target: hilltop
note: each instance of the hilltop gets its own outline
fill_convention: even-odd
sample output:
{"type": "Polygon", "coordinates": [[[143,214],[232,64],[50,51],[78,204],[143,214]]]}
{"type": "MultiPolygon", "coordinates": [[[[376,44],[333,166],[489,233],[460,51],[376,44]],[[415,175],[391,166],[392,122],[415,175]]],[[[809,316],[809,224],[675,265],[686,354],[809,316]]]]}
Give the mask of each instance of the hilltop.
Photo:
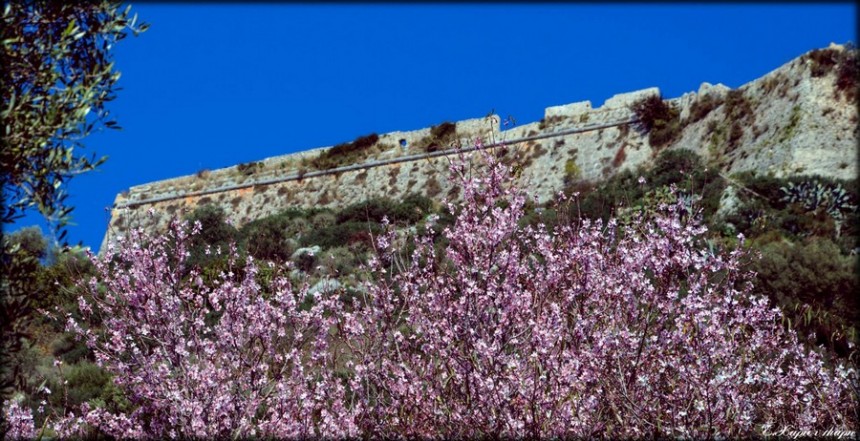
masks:
{"type": "MultiPolygon", "coordinates": [[[[548,202],[569,181],[601,182],[625,170],[633,170],[652,162],[661,150],[689,149],[727,177],[747,171],[778,178],[806,175],[851,180],[857,173],[858,110],[856,104],[856,85],[850,76],[846,86],[846,63],[838,62],[848,54],[846,47],[833,44],[828,48],[811,51],[736,89],[703,83],[698,91],[663,100],[674,110],[658,129],[646,133],[638,123],[632,105],[654,96],[662,98],[657,87],[613,96],[596,108],[588,101],[548,107],[542,120],[512,127],[496,115],[455,122],[443,122],[427,128],[360,137],[354,141],[210,171],[136,186],[116,197],[104,242],[133,225],[161,229],[172,214],[188,213],[200,205],[213,204],[222,208],[237,227],[291,207],[339,208],[381,195],[397,199],[416,192],[437,200],[458,197],[447,180],[447,163],[456,146],[473,146],[476,139],[493,148],[517,169],[517,183],[537,197],[539,203],[548,202]],[[143,215],[152,207],[157,216],[143,215]]],[[[723,194],[723,210],[733,206],[735,190],[730,184],[723,194]]]]}

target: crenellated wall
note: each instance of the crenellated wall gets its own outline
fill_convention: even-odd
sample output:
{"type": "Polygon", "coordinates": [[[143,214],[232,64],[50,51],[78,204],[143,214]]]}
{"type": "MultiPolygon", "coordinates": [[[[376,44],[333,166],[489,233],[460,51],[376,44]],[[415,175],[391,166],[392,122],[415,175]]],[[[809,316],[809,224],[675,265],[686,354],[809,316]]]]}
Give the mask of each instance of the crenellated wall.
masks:
{"type": "MultiPolygon", "coordinates": [[[[376,196],[403,197],[415,191],[437,199],[457,197],[457,189],[448,184],[447,168],[450,157],[445,151],[428,154],[417,145],[431,133],[429,128],[382,134],[365,161],[337,169],[317,172],[310,167],[310,161],[329,146],[265,159],[252,171],[235,166],[136,186],[116,197],[109,227],[103,243],[132,225],[160,229],[172,215],[183,214],[202,204],[213,203],[222,206],[237,226],[293,206],[342,206],[376,196]],[[151,208],[155,215],[144,214],[151,208]]],[[[817,174],[847,179],[857,175],[857,107],[834,91],[835,74],[811,76],[808,57],[801,56],[760,78],[737,88],[750,111],[739,121],[733,121],[724,103],[731,89],[721,85],[702,84],[698,91],[668,100],[680,110],[682,129],[676,140],[664,148],[694,150],[727,174],[752,169],[778,176],[793,174],[817,174]],[[707,95],[719,104],[699,119],[690,118],[692,109],[707,95]]],[[[597,181],[649,162],[658,152],[649,144],[648,135],[638,132],[630,123],[634,116],[629,105],[645,96],[661,94],[656,87],[613,96],[595,109],[589,101],[546,107],[543,121],[502,128],[496,115],[455,122],[459,146],[472,146],[478,138],[484,146],[505,145],[504,160],[518,167],[518,185],[528,189],[540,201],[549,200],[562,188],[566,173],[575,170],[575,179],[597,181]]]]}

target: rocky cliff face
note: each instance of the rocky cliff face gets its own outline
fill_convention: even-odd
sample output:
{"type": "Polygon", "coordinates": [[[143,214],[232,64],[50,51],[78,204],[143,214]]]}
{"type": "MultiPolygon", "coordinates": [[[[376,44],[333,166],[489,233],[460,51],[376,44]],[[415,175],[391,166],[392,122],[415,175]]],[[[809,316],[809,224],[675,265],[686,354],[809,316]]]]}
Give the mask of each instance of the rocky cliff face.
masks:
{"type": "MultiPolygon", "coordinates": [[[[328,147],[134,187],[117,197],[105,241],[132,226],[161,229],[170,217],[209,203],[222,206],[237,226],[293,206],[342,206],[376,196],[399,198],[418,192],[437,199],[458,197],[447,178],[448,162],[454,157],[443,153],[451,144],[472,145],[477,138],[485,145],[499,145],[494,150],[517,169],[518,185],[528,189],[541,203],[550,199],[562,188],[565,179],[600,181],[622,170],[649,163],[662,149],[692,149],[728,176],[748,169],[778,177],[813,174],[849,180],[857,175],[858,110],[856,103],[856,81],[845,87],[845,73],[839,69],[847,51],[843,46],[833,45],[827,49],[810,52],[735,90],[720,85],[703,84],[698,90],[667,101],[678,111],[678,118],[669,122],[661,139],[636,129],[631,104],[650,95],[660,95],[657,87],[614,96],[596,109],[588,101],[546,108],[544,120],[509,128],[495,116],[456,122],[456,134],[446,137],[446,145],[430,147],[441,126],[413,131],[386,133],[356,161],[332,170],[314,170],[314,159],[328,147]]],[[[724,205],[731,206],[730,187],[724,205]]]]}

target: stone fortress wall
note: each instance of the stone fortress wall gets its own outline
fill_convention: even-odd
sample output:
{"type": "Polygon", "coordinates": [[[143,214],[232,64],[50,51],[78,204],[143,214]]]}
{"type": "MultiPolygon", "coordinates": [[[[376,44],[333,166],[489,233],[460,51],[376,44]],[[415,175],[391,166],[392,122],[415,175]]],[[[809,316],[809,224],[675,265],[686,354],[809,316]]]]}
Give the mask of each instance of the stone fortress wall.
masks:
{"type": "MultiPolygon", "coordinates": [[[[312,170],[307,164],[329,146],[265,159],[251,169],[246,164],[135,186],[116,197],[103,247],[110,238],[132,226],[162,229],[171,216],[186,213],[203,204],[219,204],[237,226],[291,207],[324,207],[343,206],[372,197],[387,196],[397,199],[414,192],[438,199],[457,198],[457,189],[448,182],[447,166],[455,150],[428,154],[415,145],[431,133],[429,128],[381,134],[372,154],[360,163],[325,171],[312,170]]],[[[743,131],[729,149],[727,132],[733,127],[724,105],[719,105],[695,122],[689,117],[696,103],[706,97],[724,101],[731,89],[721,85],[702,84],[698,91],[667,100],[680,110],[684,128],[674,142],[662,148],[694,150],[726,174],[752,169],[779,177],[792,174],[814,174],[849,179],[857,174],[857,107],[834,93],[834,74],[812,77],[809,58],[801,56],[761,77],[738,88],[752,112],[737,124],[743,131]]],[[[547,107],[542,121],[505,128],[497,115],[455,122],[459,146],[472,146],[477,138],[486,146],[504,144],[506,160],[518,167],[517,183],[544,203],[562,189],[565,177],[573,171],[577,180],[600,181],[624,169],[633,169],[652,160],[658,151],[649,144],[648,135],[639,132],[631,123],[634,117],[629,105],[644,97],[661,94],[656,87],[614,96],[595,109],[589,101],[547,107]]]]}

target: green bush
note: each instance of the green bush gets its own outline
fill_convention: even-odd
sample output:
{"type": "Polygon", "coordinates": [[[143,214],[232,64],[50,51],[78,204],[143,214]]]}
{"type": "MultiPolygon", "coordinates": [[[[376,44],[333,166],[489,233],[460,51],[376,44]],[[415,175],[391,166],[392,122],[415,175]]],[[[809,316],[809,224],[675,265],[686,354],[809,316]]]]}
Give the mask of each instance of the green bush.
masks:
{"type": "Polygon", "coordinates": [[[24,227],[10,234],[3,236],[3,240],[7,246],[15,246],[19,247],[20,253],[35,259],[41,259],[47,256],[48,250],[48,241],[42,233],[41,229],[35,225],[28,227],[24,227]]]}
{"type": "Polygon", "coordinates": [[[369,149],[379,141],[379,136],[375,133],[358,137],[354,141],[347,143],[341,143],[321,152],[311,163],[315,168],[322,170],[334,168],[359,162],[367,157],[369,149]]]}
{"type": "MultiPolygon", "coordinates": [[[[857,193],[856,180],[847,181],[817,176],[794,176],[787,178],[777,178],[746,172],[735,175],[735,179],[744,187],[752,192],[738,192],[741,204],[735,212],[727,216],[726,221],[735,224],[739,231],[749,236],[761,234],[771,228],[777,228],[787,237],[799,238],[811,236],[832,237],[857,236],[857,193]],[[838,201],[832,199],[834,193],[837,197],[838,201]]],[[[841,239],[845,244],[842,248],[852,248],[848,243],[850,239],[841,239]]]]}
{"type": "Polygon", "coordinates": [[[595,219],[599,218],[606,221],[615,214],[618,205],[630,206],[635,205],[645,193],[645,188],[638,181],[639,174],[627,169],[616,174],[590,192],[581,194],[579,204],[570,204],[569,209],[571,218],[577,218],[580,213],[585,217],[595,219]]]}
{"type": "Polygon", "coordinates": [[[186,262],[189,267],[197,266],[202,267],[218,259],[215,251],[217,247],[221,247],[222,252],[227,250],[231,243],[238,243],[240,238],[238,230],[225,222],[226,216],[223,208],[211,204],[207,204],[196,208],[188,217],[188,221],[192,223],[198,222],[202,225],[201,234],[193,236],[189,250],[190,255],[186,262]],[[209,255],[204,254],[208,245],[213,253],[209,255]]]}
{"type": "Polygon", "coordinates": [[[63,367],[62,376],[54,379],[49,386],[54,392],[49,398],[51,405],[56,408],[77,409],[82,403],[90,403],[93,407],[104,408],[109,411],[126,410],[131,406],[128,401],[114,384],[110,374],[95,364],[85,361],[75,364],[68,365],[63,367]],[[63,384],[57,382],[61,379],[69,383],[63,384]]]}
{"type": "Polygon", "coordinates": [[[396,204],[388,198],[379,197],[352,204],[344,208],[336,214],[337,223],[356,222],[369,222],[381,223],[383,217],[387,217],[390,221],[396,204]]]}
{"type": "Polygon", "coordinates": [[[51,310],[55,307],[60,307],[66,310],[76,310],[78,297],[81,293],[78,283],[96,274],[94,266],[83,252],[65,251],[55,249],[51,251],[50,265],[41,267],[37,274],[38,286],[37,294],[33,299],[33,306],[42,309],[51,310]]]}
{"type": "Polygon", "coordinates": [[[326,249],[352,243],[358,240],[363,240],[363,234],[370,232],[374,234],[379,234],[382,230],[381,224],[373,222],[364,222],[348,221],[325,228],[316,229],[305,234],[301,237],[300,242],[302,246],[308,246],[317,245],[324,249],[326,249]]]}
{"type": "Polygon", "coordinates": [[[860,87],[860,60],[857,56],[857,49],[852,46],[848,46],[840,55],[837,71],[837,78],[835,84],[837,92],[845,94],[848,101],[851,102],[856,99],[858,87],[860,87]]]}
{"type": "Polygon", "coordinates": [[[563,179],[565,184],[569,184],[575,181],[580,179],[581,175],[581,170],[574,159],[568,159],[565,163],[565,169],[564,167],[565,174],[563,179]]]}
{"type": "Polygon", "coordinates": [[[386,197],[373,198],[349,205],[336,213],[335,219],[338,224],[353,222],[364,222],[381,223],[385,216],[391,223],[414,224],[422,219],[433,210],[433,201],[427,197],[413,193],[406,197],[402,201],[396,202],[386,197]]]}
{"type": "Polygon", "coordinates": [[[84,341],[78,340],[68,333],[60,332],[51,343],[50,347],[52,355],[67,364],[73,364],[89,358],[91,354],[84,341]]]}
{"type": "Polygon", "coordinates": [[[357,264],[357,257],[347,247],[341,246],[332,248],[323,252],[320,256],[318,261],[324,275],[334,277],[346,275],[352,272],[357,264]]]}
{"type": "Polygon", "coordinates": [[[792,323],[802,337],[815,331],[817,344],[824,344],[838,351],[844,351],[845,339],[854,331],[854,344],[858,343],[856,336],[856,324],[860,319],[857,296],[858,284],[856,270],[857,257],[841,255],[838,245],[826,238],[816,238],[802,243],[793,243],[785,241],[771,242],[761,247],[762,259],[753,262],[752,269],[758,273],[755,282],[755,292],[769,297],[790,315],[798,309],[798,305],[810,305],[815,310],[824,311],[826,320],[821,318],[801,320],[797,319],[792,323]],[[839,344],[832,340],[834,333],[841,335],[839,344]]]}
{"type": "Polygon", "coordinates": [[[433,211],[433,202],[429,197],[414,193],[407,196],[399,203],[394,206],[392,212],[393,217],[392,221],[403,222],[407,224],[413,224],[420,221],[433,211]]]}
{"type": "Polygon", "coordinates": [[[292,218],[288,227],[289,229],[289,235],[293,237],[299,238],[308,233],[314,229],[312,223],[305,218],[302,217],[292,218]]]}
{"type": "Polygon", "coordinates": [[[828,49],[817,49],[810,51],[804,58],[811,60],[811,77],[817,77],[824,76],[831,72],[837,63],[839,53],[834,49],[826,48],[828,49]]]}
{"type": "Polygon", "coordinates": [[[643,98],[632,104],[631,108],[637,119],[637,126],[645,132],[649,133],[649,142],[652,147],[662,147],[674,141],[680,133],[681,130],[680,113],[677,108],[666,103],[660,96],[655,95],[651,95],[643,98]]]}
{"type": "MultiPolygon", "coordinates": [[[[244,176],[250,176],[264,168],[264,164],[261,162],[249,162],[247,163],[242,163],[236,166],[238,172],[244,176]]],[[[198,172],[198,177],[200,174],[198,172]]]]}
{"type": "Polygon", "coordinates": [[[296,266],[296,268],[307,273],[314,272],[318,257],[317,255],[305,252],[306,253],[301,253],[293,257],[292,259],[296,266]]]}
{"type": "MultiPolygon", "coordinates": [[[[786,205],[782,200],[783,192],[779,189],[788,184],[787,180],[759,174],[751,171],[745,171],[732,176],[743,186],[761,196],[763,201],[767,203],[770,208],[783,209],[786,205]]],[[[746,201],[754,196],[740,191],[739,196],[746,201]]]]}
{"type": "Polygon", "coordinates": [[[289,241],[292,220],[286,216],[275,215],[253,221],[243,226],[239,233],[245,248],[250,255],[257,259],[280,262],[285,262],[294,251],[289,241]]]}
{"type": "Polygon", "coordinates": [[[310,223],[313,228],[326,228],[331,226],[337,223],[337,216],[331,212],[327,211],[314,214],[310,219],[310,223]]]}
{"type": "Polygon", "coordinates": [[[447,121],[431,127],[429,135],[421,139],[416,143],[417,147],[426,151],[427,152],[433,152],[445,147],[456,139],[456,124],[447,121]]]}
{"type": "Polygon", "coordinates": [[[713,167],[706,167],[702,162],[700,156],[691,150],[683,149],[663,151],[658,157],[653,168],[646,174],[646,180],[651,187],[662,187],[674,184],[681,191],[687,194],[693,194],[701,197],[700,206],[706,219],[710,218],[718,209],[721,195],[726,185],[725,181],[719,174],[719,170],[713,167]]]}
{"type": "MultiPolygon", "coordinates": [[[[615,175],[595,188],[584,187],[579,206],[572,206],[571,210],[580,210],[585,217],[607,219],[622,205],[626,207],[643,207],[649,203],[646,199],[646,195],[652,195],[649,200],[653,198],[657,190],[664,192],[670,185],[675,185],[681,195],[695,195],[702,198],[697,206],[702,208],[704,219],[709,219],[718,210],[720,197],[725,187],[725,183],[716,169],[704,167],[697,153],[684,149],[662,151],[651,169],[639,168],[635,171],[625,170],[615,175]],[[638,183],[639,175],[645,178],[645,184],[638,183]]],[[[571,213],[575,219],[577,213],[571,213]]]]}
{"type": "Polygon", "coordinates": [[[749,238],[753,238],[763,233],[772,228],[770,220],[767,215],[768,211],[768,207],[766,203],[759,199],[751,199],[737,206],[732,212],[727,214],[724,219],[725,222],[734,226],[734,230],[732,235],[740,233],[749,238]]]}

